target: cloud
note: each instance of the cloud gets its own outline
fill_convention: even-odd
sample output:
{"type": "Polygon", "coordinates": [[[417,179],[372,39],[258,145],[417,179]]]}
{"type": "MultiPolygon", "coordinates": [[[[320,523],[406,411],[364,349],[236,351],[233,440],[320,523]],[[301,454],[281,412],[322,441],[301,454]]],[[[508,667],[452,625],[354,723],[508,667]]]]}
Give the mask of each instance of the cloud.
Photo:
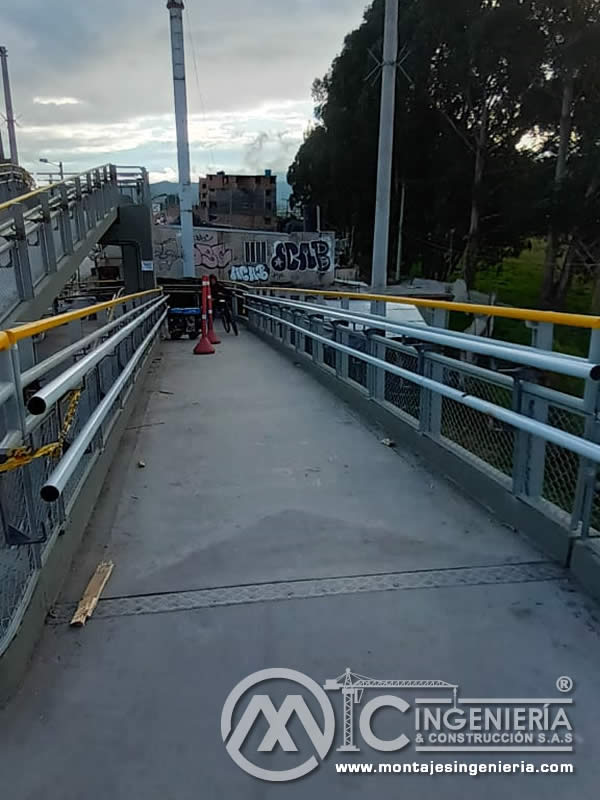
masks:
{"type": "Polygon", "coordinates": [[[33,103],[40,105],[52,105],[56,106],[73,105],[77,105],[82,103],[82,101],[76,98],[70,97],[41,97],[37,96],[33,98],[33,103]]]}
{"type": "MultiPolygon", "coordinates": [[[[2,13],[2,39],[8,49],[15,110],[19,120],[19,148],[23,165],[35,169],[40,152],[54,160],[62,160],[74,170],[110,160],[141,163],[158,172],[176,168],[176,157],[168,12],[164,0],[104,0],[99,4],[75,3],[70,0],[20,0],[2,13]]],[[[191,156],[197,172],[270,168],[284,173],[312,115],[310,88],[315,77],[323,74],[341,48],[344,36],[359,23],[367,0],[296,0],[292,4],[274,0],[230,0],[226,3],[204,3],[199,0],[186,0],[185,23],[191,156]]]]}

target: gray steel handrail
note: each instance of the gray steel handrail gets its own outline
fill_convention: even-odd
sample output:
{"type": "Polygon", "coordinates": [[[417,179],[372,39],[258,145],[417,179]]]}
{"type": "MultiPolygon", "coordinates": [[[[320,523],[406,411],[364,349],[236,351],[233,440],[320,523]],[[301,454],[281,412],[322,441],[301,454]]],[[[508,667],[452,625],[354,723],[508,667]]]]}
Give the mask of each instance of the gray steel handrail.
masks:
{"type": "Polygon", "coordinates": [[[26,386],[78,353],[90,344],[106,335],[111,331],[120,326],[126,320],[132,317],[137,317],[141,312],[157,302],[153,299],[123,314],[112,322],[96,330],[69,346],[55,353],[48,358],[22,373],[22,384],[26,386]]]}
{"type": "Polygon", "coordinates": [[[162,315],[145,338],[119,377],[90,416],[88,420],[42,488],[40,497],[47,502],[53,502],[59,498],[68,482],[77,468],[83,454],[106,418],[115,401],[167,317],[168,309],[162,315]]]}
{"type": "MultiPolygon", "coordinates": [[[[596,463],[600,463],[600,445],[591,442],[526,416],[460,391],[434,380],[394,365],[318,334],[282,318],[253,307],[252,312],[272,320],[278,324],[284,325],[334,349],[352,356],[442,396],[446,397],[474,410],[481,412],[502,422],[564,448],[596,463]]],[[[260,302],[264,298],[257,298],[260,302]]]]}
{"type": "Polygon", "coordinates": [[[28,410],[35,415],[44,414],[49,407],[71,390],[78,386],[84,376],[109,353],[138,326],[140,322],[146,319],[168,301],[166,296],[161,299],[107,340],[90,353],[82,358],[66,371],[62,373],[31,397],[28,403],[28,410]]]}
{"type": "MultiPolygon", "coordinates": [[[[600,364],[592,364],[588,361],[534,348],[516,349],[494,340],[476,341],[468,340],[442,329],[388,322],[384,317],[374,317],[372,327],[426,342],[468,351],[472,353],[489,356],[534,368],[583,379],[600,380],[600,364]]],[[[300,302],[247,294],[245,299],[259,302],[280,305],[297,309],[312,314],[350,322],[364,326],[366,321],[364,316],[348,311],[333,309],[329,306],[313,305],[300,302]]]]}

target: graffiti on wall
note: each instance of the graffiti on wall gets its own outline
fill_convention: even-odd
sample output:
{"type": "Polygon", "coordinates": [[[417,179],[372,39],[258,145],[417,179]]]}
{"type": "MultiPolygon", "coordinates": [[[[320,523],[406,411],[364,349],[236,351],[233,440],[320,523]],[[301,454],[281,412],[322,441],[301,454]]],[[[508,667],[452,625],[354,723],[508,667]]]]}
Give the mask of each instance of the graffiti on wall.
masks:
{"type": "Polygon", "coordinates": [[[322,239],[305,242],[276,242],[274,246],[271,267],[278,272],[293,271],[317,270],[319,272],[326,272],[331,268],[332,262],[330,241],[322,239]]]}
{"type": "Polygon", "coordinates": [[[208,232],[194,231],[195,266],[211,270],[216,269],[223,269],[229,267],[233,259],[233,253],[231,249],[223,243],[219,241],[216,232],[208,232]]]}
{"type": "Polygon", "coordinates": [[[154,260],[158,263],[159,271],[166,272],[171,272],[175,264],[181,260],[181,256],[177,240],[175,236],[158,241],[155,239],[153,243],[154,255],[154,260]]]}
{"type": "MultiPolygon", "coordinates": [[[[216,273],[220,278],[229,277],[233,280],[255,284],[278,283],[308,287],[329,285],[334,280],[334,238],[327,234],[262,235],[258,232],[250,232],[195,228],[194,233],[194,256],[196,276],[216,273]]],[[[183,265],[180,230],[174,226],[157,226],[153,229],[154,261],[156,273],[160,276],[179,278],[183,277],[183,265]]]]}
{"type": "Polygon", "coordinates": [[[202,267],[208,269],[222,269],[228,267],[231,263],[233,256],[232,250],[225,245],[217,243],[212,245],[204,244],[195,241],[194,247],[195,249],[195,263],[196,267],[202,267]]]}
{"type": "Polygon", "coordinates": [[[251,282],[261,282],[269,280],[270,270],[264,265],[260,264],[258,265],[242,265],[232,266],[230,272],[230,280],[234,281],[251,282]]]}

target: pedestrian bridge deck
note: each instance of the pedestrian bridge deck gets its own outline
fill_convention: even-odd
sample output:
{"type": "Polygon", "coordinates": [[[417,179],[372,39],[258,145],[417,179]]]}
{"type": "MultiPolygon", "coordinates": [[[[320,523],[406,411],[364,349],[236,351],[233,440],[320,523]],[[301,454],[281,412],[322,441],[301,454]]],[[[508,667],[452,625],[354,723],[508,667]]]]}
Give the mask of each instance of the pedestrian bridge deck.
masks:
{"type": "MultiPolygon", "coordinates": [[[[302,369],[245,330],[238,339],[227,337],[214,357],[193,359],[189,342],[162,342],[160,358],[154,365],[64,592],[21,690],[0,715],[0,770],[6,795],[13,800],[148,800],[214,798],[398,798],[399,779],[420,797],[481,798],[525,797],[596,798],[600,769],[596,756],[597,708],[600,691],[600,628],[595,609],[540,552],[432,473],[410,453],[383,447],[381,437],[302,369]],[[576,681],[575,731],[576,775],[457,777],[337,775],[335,751],[311,777],[282,787],[252,779],[230,761],[220,737],[220,715],[225,698],[236,683],[251,672],[270,667],[288,667],[305,673],[321,684],[346,668],[372,677],[440,679],[458,685],[466,697],[555,697],[557,677],[568,674],[576,681]],[[111,558],[117,566],[95,615],[84,630],[70,630],[65,622],[99,560],[111,558]]],[[[387,711],[376,730],[383,739],[398,735],[398,716],[387,711]]],[[[387,761],[413,760],[414,752],[383,757],[387,761]]]]}

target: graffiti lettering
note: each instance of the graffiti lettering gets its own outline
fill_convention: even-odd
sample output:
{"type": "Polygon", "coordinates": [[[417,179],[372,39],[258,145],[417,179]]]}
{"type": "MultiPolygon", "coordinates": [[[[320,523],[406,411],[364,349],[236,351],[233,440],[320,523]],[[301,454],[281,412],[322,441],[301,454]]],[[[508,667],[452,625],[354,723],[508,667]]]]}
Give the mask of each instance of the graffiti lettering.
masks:
{"type": "Polygon", "coordinates": [[[316,240],[308,242],[278,242],[274,245],[273,256],[271,263],[272,268],[279,272],[301,270],[317,270],[321,272],[327,272],[332,265],[330,243],[325,240],[316,240]]]}
{"type": "Polygon", "coordinates": [[[203,267],[207,269],[220,269],[228,267],[232,261],[233,255],[232,250],[223,244],[205,245],[196,241],[194,246],[195,248],[195,265],[198,267],[203,267]]]}
{"type": "Polygon", "coordinates": [[[241,265],[231,267],[230,274],[230,279],[234,281],[253,282],[268,281],[270,273],[268,268],[265,266],[260,264],[251,266],[241,265]]]}
{"type": "Polygon", "coordinates": [[[176,239],[173,237],[160,241],[154,241],[154,260],[159,264],[159,271],[170,272],[175,264],[181,260],[181,257],[176,239]]]}

